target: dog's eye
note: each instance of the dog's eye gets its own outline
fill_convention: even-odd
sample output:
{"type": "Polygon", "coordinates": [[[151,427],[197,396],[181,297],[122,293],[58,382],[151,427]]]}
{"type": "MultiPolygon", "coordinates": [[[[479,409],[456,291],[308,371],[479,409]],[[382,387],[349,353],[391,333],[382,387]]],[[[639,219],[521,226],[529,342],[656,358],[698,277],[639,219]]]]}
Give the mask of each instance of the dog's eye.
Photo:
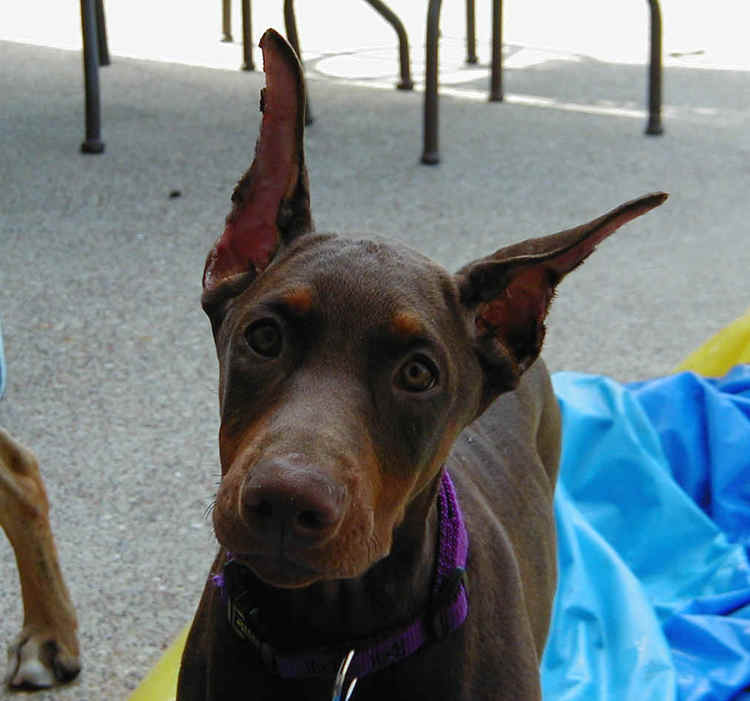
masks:
{"type": "Polygon", "coordinates": [[[433,362],[422,356],[418,356],[407,361],[401,368],[398,375],[398,382],[402,389],[412,392],[424,392],[432,388],[437,384],[438,378],[438,371],[433,362]]]}
{"type": "Polygon", "coordinates": [[[245,335],[248,343],[255,352],[264,357],[271,358],[278,356],[280,354],[282,346],[282,335],[277,323],[271,320],[261,320],[252,324],[246,331],[245,335]]]}

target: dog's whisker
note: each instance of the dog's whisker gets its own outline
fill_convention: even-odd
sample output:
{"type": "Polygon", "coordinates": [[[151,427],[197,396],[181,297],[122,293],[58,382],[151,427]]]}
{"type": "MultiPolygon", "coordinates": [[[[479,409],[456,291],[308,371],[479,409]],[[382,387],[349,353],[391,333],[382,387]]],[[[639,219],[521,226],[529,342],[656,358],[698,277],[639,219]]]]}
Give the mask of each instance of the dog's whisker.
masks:
{"type": "Polygon", "coordinates": [[[203,516],[204,520],[209,519],[214,510],[216,506],[216,500],[214,496],[214,499],[208,504],[204,510],[203,516]]]}

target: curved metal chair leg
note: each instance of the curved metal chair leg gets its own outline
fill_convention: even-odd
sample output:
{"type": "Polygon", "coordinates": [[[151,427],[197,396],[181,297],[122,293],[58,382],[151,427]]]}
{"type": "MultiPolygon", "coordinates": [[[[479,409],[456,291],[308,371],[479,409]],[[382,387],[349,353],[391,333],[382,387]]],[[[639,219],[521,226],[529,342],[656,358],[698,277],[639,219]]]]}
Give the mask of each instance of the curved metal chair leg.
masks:
{"type": "MultiPolygon", "coordinates": [[[[293,0],[284,0],[284,13],[286,32],[288,40],[299,57],[300,62],[302,62],[302,54],[297,31],[293,0]]],[[[306,90],[305,124],[309,125],[313,123],[313,118],[310,106],[309,96],[306,90]]]]}
{"type": "Polygon", "coordinates": [[[397,88],[401,90],[412,90],[414,85],[410,73],[410,66],[408,38],[404,27],[401,21],[398,17],[385,3],[380,0],[364,0],[389,23],[390,23],[396,32],[399,42],[399,52],[401,81],[397,84],[397,88]]]}
{"type": "Polygon", "coordinates": [[[649,80],[649,117],[645,133],[649,135],[659,135],[663,133],[663,129],[661,117],[662,87],[662,26],[660,6],[658,0],[648,0],[650,8],[650,57],[649,80]]]}
{"type": "Polygon", "coordinates": [[[243,47],[243,59],[242,70],[254,72],[255,68],[252,51],[252,16],[250,0],[242,0],[241,6],[242,8],[242,25],[243,47]]]}
{"type": "Polygon", "coordinates": [[[493,0],[493,15],[492,48],[491,83],[489,101],[503,101],[502,70],[502,0],[493,0]]]}
{"type": "Polygon", "coordinates": [[[427,21],[424,113],[424,147],[421,162],[425,164],[432,165],[439,163],[440,159],[438,144],[438,52],[439,26],[439,20],[441,5],[441,0],[429,0],[427,21]]]}
{"type": "Polygon", "coordinates": [[[233,40],[231,28],[231,0],[222,0],[222,42],[232,42],[233,40]]]}
{"type": "Polygon", "coordinates": [[[476,52],[476,34],[475,27],[476,23],[475,16],[475,0],[466,0],[466,16],[467,38],[467,64],[474,64],[478,63],[478,58],[476,52]]]}
{"type": "Polygon", "coordinates": [[[85,139],[81,145],[81,151],[86,154],[98,154],[104,151],[105,146],[101,139],[100,129],[101,121],[100,102],[98,41],[97,37],[95,0],[80,0],[83,41],[83,53],[85,96],[85,139]]]}

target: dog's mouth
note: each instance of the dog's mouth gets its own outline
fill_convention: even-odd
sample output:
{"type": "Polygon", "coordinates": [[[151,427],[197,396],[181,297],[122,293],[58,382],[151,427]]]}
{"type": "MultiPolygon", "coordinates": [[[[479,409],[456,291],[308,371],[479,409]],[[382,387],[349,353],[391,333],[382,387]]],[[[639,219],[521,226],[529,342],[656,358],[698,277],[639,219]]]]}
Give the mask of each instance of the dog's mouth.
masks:
{"type": "Polygon", "coordinates": [[[254,575],[267,585],[279,588],[299,588],[306,587],[324,578],[320,572],[306,565],[293,560],[281,553],[277,555],[253,554],[240,554],[232,552],[232,559],[252,571],[254,575]]]}

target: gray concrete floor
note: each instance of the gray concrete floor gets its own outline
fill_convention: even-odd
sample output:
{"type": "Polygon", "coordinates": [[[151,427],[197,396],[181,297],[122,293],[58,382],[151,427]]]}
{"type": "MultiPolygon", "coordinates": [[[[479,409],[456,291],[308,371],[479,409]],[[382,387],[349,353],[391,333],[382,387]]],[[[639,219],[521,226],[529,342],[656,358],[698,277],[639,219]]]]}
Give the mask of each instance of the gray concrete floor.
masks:
{"type": "MultiPolygon", "coordinates": [[[[38,699],[124,699],[194,611],[215,547],[205,511],[218,483],[216,369],[209,327],[198,304],[204,255],[221,229],[233,184],[249,163],[259,124],[257,105],[263,75],[117,57],[102,74],[105,155],[87,158],[78,153],[83,127],[80,54],[7,41],[0,43],[0,303],[9,373],[7,397],[0,403],[0,423],[37,452],[46,478],[62,566],[79,612],[84,669],[79,682],[68,688],[38,694],[38,699]]],[[[657,189],[672,193],[666,205],[620,231],[562,285],[551,311],[545,356],[551,368],[605,373],[625,381],[665,374],[691,350],[750,306],[748,223],[750,219],[750,76],[746,70],[712,70],[670,65],[665,74],[665,135],[647,139],[639,114],[645,93],[645,66],[554,54],[505,73],[510,95],[543,97],[548,102],[485,104],[475,98],[486,86],[486,75],[464,76],[441,101],[443,163],[435,169],[418,165],[421,140],[421,95],[365,88],[340,79],[320,55],[309,60],[310,90],[317,121],[306,137],[317,229],[390,235],[412,245],[454,269],[509,242],[579,224],[632,197],[657,189]]],[[[22,621],[12,549],[0,538],[0,641],[10,640],[22,621]]],[[[518,44],[505,47],[509,57],[529,48],[518,44]]]]}

